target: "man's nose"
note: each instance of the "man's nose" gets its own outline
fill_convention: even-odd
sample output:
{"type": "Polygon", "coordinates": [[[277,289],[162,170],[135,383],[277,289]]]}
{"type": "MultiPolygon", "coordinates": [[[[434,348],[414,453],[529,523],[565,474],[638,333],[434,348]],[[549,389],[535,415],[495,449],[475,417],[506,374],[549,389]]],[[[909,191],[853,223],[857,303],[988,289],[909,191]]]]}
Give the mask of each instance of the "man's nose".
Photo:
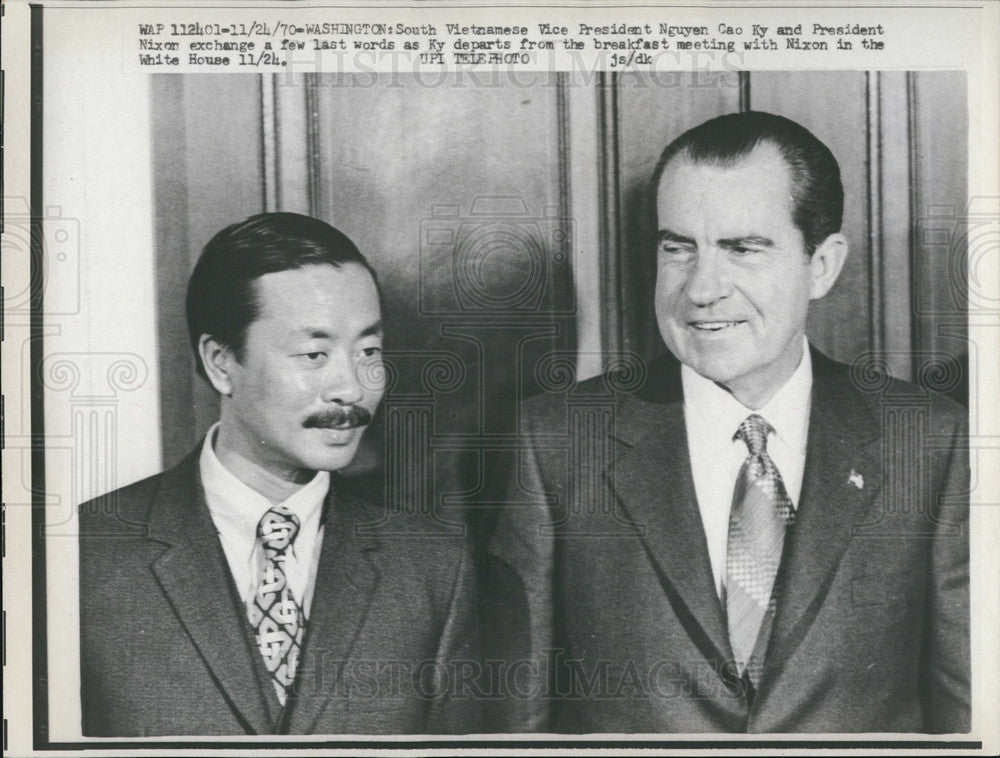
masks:
{"type": "Polygon", "coordinates": [[[685,293],[691,302],[697,306],[707,306],[727,296],[731,287],[731,280],[721,253],[710,251],[696,256],[695,260],[690,269],[685,287],[685,293]]]}
{"type": "Polygon", "coordinates": [[[322,395],[322,401],[330,403],[337,403],[343,405],[357,404],[364,398],[364,388],[358,375],[358,368],[352,360],[347,355],[333,355],[328,365],[328,370],[324,376],[325,384],[322,395]]]}

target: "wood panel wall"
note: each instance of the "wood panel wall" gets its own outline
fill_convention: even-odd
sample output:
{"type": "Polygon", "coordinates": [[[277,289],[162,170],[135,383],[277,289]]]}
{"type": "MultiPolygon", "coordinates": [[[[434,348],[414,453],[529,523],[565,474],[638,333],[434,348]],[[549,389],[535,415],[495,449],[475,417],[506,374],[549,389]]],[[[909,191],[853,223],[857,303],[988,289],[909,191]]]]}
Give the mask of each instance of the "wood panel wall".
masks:
{"type": "Polygon", "coordinates": [[[184,299],[189,275],[205,243],[224,226],[264,210],[260,78],[254,75],[184,75],[151,76],[151,102],[153,133],[154,193],[160,386],[164,467],[175,465],[195,446],[218,416],[217,392],[194,374],[194,358],[189,344],[184,313],[184,299]]]}
{"type": "MultiPolygon", "coordinates": [[[[832,357],[849,363],[871,353],[879,354],[897,377],[919,380],[926,360],[962,364],[966,354],[962,226],[967,200],[967,115],[965,75],[961,72],[817,72],[801,71],[719,76],[691,75],[680,85],[640,73],[613,78],[605,101],[611,114],[605,121],[605,138],[610,146],[604,160],[611,178],[602,191],[611,198],[608,225],[616,230],[607,251],[613,259],[609,289],[618,293],[605,314],[609,343],[638,351],[648,357],[663,350],[652,313],[653,225],[648,180],[661,150],[687,128],[716,115],[748,108],[776,113],[800,122],[826,143],[839,161],[845,190],[844,232],[850,243],[850,256],[834,289],[811,308],[808,332],[811,340],[832,357]],[[953,243],[946,251],[929,242],[921,227],[950,218],[955,229],[946,235],[953,243]],[[627,313],[621,303],[636,303],[640,306],[627,313]]],[[[949,380],[934,386],[961,395],[962,389],[949,380]]]]}
{"type": "Polygon", "coordinates": [[[535,77],[529,84],[458,77],[429,80],[398,75],[155,76],[152,97],[164,462],[171,466],[196,442],[218,413],[213,392],[194,377],[183,319],[183,291],[193,261],[212,232],[262,209],[299,211],[323,218],[349,234],[380,271],[393,365],[393,393],[355,468],[362,474],[377,474],[388,450],[384,430],[387,423],[423,441],[409,444],[429,461],[408,460],[402,479],[434,468],[447,482],[432,483],[424,498],[477,490],[490,463],[489,444],[515,432],[512,402],[552,378],[553,366],[579,366],[581,376],[592,375],[622,350],[649,358],[664,349],[652,315],[652,221],[647,182],[664,145],[687,128],[715,115],[753,107],[797,119],[829,145],[840,162],[846,193],[844,230],[852,250],[838,284],[810,313],[809,337],[830,356],[848,362],[880,354],[895,374],[962,396],[967,346],[966,308],[967,98],[964,72],[802,72],[557,75],[535,77]]]}

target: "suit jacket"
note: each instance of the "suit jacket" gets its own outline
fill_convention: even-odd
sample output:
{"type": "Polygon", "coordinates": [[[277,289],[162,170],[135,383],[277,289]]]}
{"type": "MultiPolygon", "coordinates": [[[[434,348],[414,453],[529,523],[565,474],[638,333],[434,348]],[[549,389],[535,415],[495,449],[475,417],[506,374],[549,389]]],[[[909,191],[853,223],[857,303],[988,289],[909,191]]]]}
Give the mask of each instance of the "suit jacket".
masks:
{"type": "Polygon", "coordinates": [[[669,354],[651,365],[641,388],[623,388],[629,376],[596,377],[565,392],[532,398],[521,416],[526,440],[489,544],[500,607],[523,609],[520,624],[506,620],[495,650],[513,670],[508,682],[521,696],[508,698],[501,719],[511,731],[614,732],[965,732],[970,728],[968,552],[968,469],[965,410],[944,398],[880,375],[857,373],[813,351],[814,378],[804,479],[796,519],[787,536],[777,581],[783,586],[757,691],[736,677],[723,607],[716,593],[688,457],[679,363],[669,354]],[[517,663],[527,656],[539,665],[533,668],[517,663]]]}
{"type": "Polygon", "coordinates": [[[331,479],[315,590],[294,692],[282,710],[266,671],[203,496],[196,451],[177,467],[81,506],[80,571],[83,734],[90,736],[281,734],[346,734],[475,732],[480,728],[478,703],[454,685],[454,669],[478,657],[471,560],[462,540],[419,518],[397,514],[384,525],[374,527],[386,512],[358,496],[335,474],[331,479]]]}

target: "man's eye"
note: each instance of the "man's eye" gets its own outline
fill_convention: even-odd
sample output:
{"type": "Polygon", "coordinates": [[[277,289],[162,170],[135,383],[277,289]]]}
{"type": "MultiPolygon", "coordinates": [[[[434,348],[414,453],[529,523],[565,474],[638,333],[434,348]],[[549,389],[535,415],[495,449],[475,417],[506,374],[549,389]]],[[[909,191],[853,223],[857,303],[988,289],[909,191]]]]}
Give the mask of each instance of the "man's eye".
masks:
{"type": "Polygon", "coordinates": [[[319,351],[317,352],[308,352],[301,355],[309,361],[314,362],[318,362],[326,357],[326,353],[319,351]]]}
{"type": "Polygon", "coordinates": [[[730,253],[735,256],[740,257],[765,253],[768,248],[752,244],[746,244],[744,245],[735,245],[728,248],[730,253]]]}
{"type": "Polygon", "coordinates": [[[381,347],[376,346],[372,346],[361,349],[364,357],[373,357],[379,355],[382,351],[381,347]]]}
{"type": "Polygon", "coordinates": [[[673,259],[686,259],[692,255],[692,249],[689,247],[668,242],[660,243],[659,249],[659,253],[665,257],[673,259]]]}

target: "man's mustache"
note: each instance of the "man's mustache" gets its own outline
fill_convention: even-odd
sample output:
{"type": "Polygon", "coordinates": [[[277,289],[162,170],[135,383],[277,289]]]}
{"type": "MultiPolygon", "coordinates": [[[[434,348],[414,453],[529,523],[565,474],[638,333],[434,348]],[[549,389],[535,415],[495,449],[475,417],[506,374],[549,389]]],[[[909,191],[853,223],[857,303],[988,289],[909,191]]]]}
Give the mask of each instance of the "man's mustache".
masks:
{"type": "Polygon", "coordinates": [[[372,413],[365,408],[354,404],[346,406],[337,406],[311,415],[303,421],[303,427],[310,428],[349,429],[368,425],[372,419],[372,413]]]}

